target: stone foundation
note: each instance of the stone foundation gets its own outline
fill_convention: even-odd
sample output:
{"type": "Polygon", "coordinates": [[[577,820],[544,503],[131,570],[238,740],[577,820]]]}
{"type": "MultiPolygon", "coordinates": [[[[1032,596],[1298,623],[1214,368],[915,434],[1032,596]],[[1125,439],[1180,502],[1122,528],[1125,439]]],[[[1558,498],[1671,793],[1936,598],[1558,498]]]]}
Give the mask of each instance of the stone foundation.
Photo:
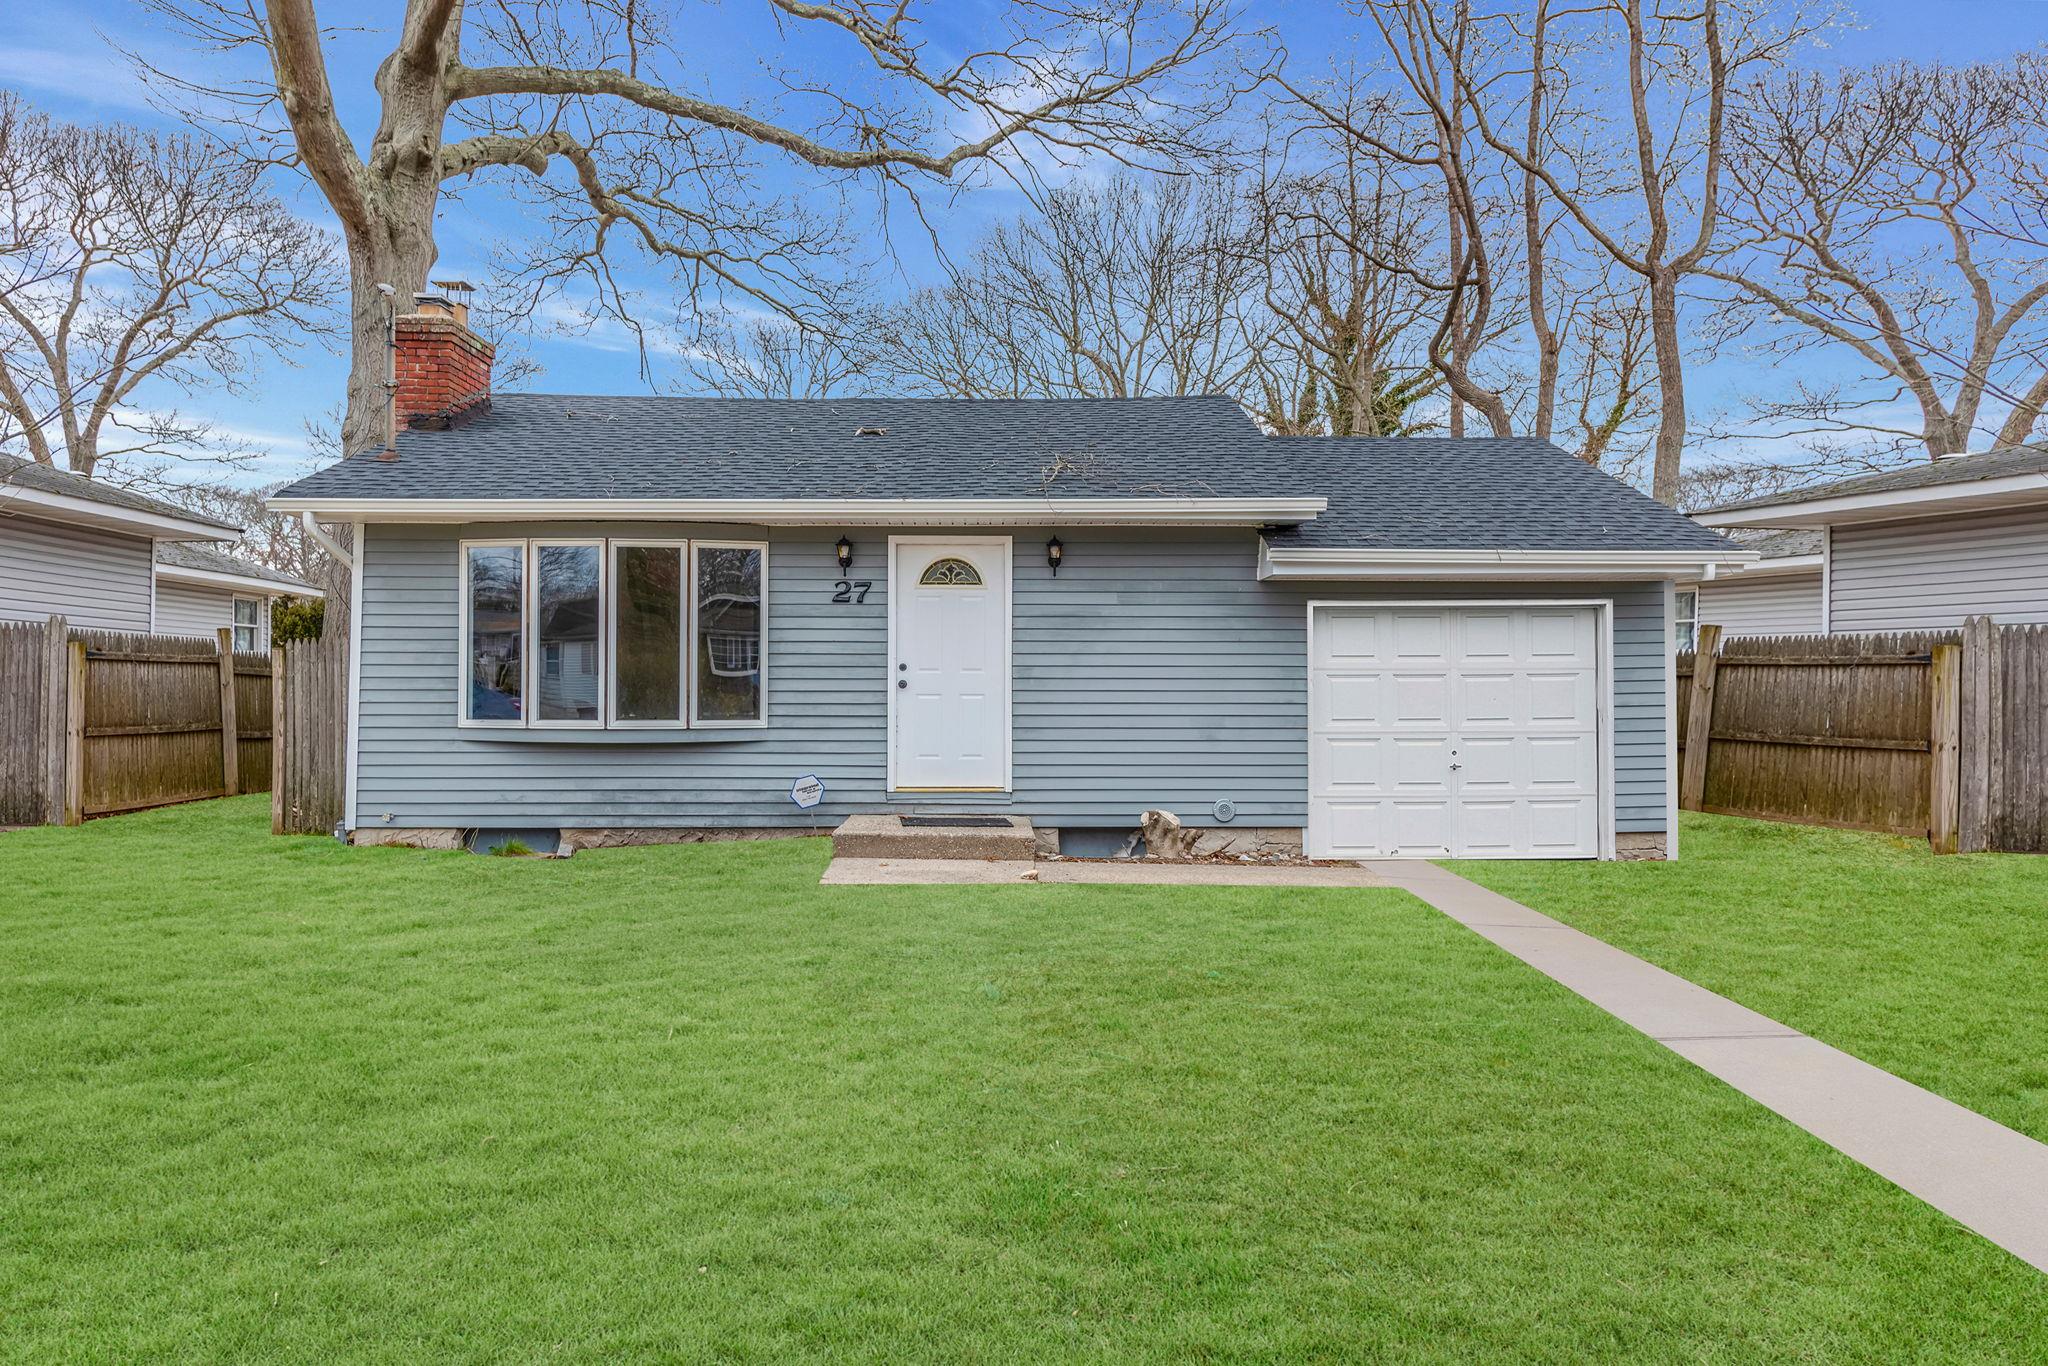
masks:
{"type": "Polygon", "coordinates": [[[1299,828],[1279,827],[1211,828],[1192,828],[1191,856],[1197,858],[1250,856],[1298,858],[1303,854],[1303,831],[1299,828]]]}
{"type": "Polygon", "coordinates": [[[686,828],[664,827],[628,828],[563,829],[560,833],[562,852],[566,854],[574,850],[652,845],[692,844],[741,840],[821,837],[830,832],[812,827],[748,827],[686,828]]]}
{"type": "Polygon", "coordinates": [[[1615,858],[1620,861],[1662,861],[1669,855],[1666,832],[1622,832],[1615,835],[1615,858]]]}
{"type": "Polygon", "coordinates": [[[465,847],[465,831],[461,829],[439,828],[379,828],[359,828],[350,833],[349,842],[357,846],[404,847],[435,850],[459,850],[465,847]]]}

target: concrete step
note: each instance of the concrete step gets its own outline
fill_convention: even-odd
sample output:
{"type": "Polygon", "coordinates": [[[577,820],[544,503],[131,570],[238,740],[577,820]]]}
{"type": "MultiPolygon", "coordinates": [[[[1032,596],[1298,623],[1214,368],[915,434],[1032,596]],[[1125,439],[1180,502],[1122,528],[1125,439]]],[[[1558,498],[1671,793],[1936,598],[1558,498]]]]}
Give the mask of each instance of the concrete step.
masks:
{"type": "Polygon", "coordinates": [[[1035,856],[1035,835],[1028,818],[993,815],[930,815],[862,814],[848,817],[833,833],[834,857],[866,859],[923,859],[1032,860],[1035,856]]]}

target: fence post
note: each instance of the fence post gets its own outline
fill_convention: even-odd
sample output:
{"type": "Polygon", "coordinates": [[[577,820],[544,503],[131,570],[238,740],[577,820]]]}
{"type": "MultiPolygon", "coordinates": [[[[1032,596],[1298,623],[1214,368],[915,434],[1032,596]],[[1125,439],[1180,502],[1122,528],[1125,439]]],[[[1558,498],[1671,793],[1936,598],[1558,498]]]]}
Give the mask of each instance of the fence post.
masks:
{"type": "Polygon", "coordinates": [[[237,795],[239,788],[239,736],[236,709],[233,641],[232,628],[224,627],[216,631],[217,657],[220,696],[219,709],[221,740],[223,797],[237,795]]]}
{"type": "Polygon", "coordinates": [[[72,639],[68,642],[65,701],[65,776],[63,825],[78,825],[82,823],[84,812],[84,743],[85,735],[88,661],[85,641],[72,639]]]}
{"type": "Polygon", "coordinates": [[[1703,804],[1717,674],[1720,661],[1718,652],[1722,631],[1719,625],[1707,624],[1699,627],[1695,655],[1695,666],[1687,716],[1686,745],[1680,791],[1680,804],[1684,809],[1699,810],[1703,804]]]}
{"type": "Polygon", "coordinates": [[[273,644],[271,651],[271,802],[272,830],[273,835],[284,833],[284,807],[286,720],[285,652],[282,645],[273,644]]]}
{"type": "Polygon", "coordinates": [[[1982,852],[1990,849],[1992,818],[1992,770],[1996,756],[1993,744],[1993,717],[2001,691],[1994,666],[1994,644],[1997,628],[1989,616],[1977,614],[1964,620],[1961,670],[1958,846],[1961,852],[1982,852]]]}
{"type": "Polygon", "coordinates": [[[45,664],[43,726],[45,821],[50,824],[64,824],[66,817],[68,782],[67,756],[68,752],[67,715],[69,655],[68,649],[69,631],[66,617],[51,616],[45,624],[45,664]]]}
{"type": "Polygon", "coordinates": [[[1955,854],[1959,849],[1960,786],[1959,741],[1962,647],[1943,643],[1932,648],[1929,674],[1931,706],[1930,731],[1930,846],[1936,854],[1955,854]]]}

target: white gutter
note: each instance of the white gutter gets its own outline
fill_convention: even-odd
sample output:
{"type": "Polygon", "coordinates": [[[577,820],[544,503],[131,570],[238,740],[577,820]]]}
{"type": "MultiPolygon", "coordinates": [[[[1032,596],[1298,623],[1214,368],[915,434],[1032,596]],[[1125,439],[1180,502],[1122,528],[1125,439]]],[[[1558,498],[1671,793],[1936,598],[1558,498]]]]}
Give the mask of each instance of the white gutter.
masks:
{"type": "Polygon", "coordinates": [[[321,527],[318,523],[313,512],[309,510],[301,512],[301,525],[318,544],[344,568],[353,568],[354,560],[352,553],[321,527]]]}
{"type": "Polygon", "coordinates": [[[1920,515],[1932,516],[1978,508],[2048,503],[2048,473],[2027,473],[1954,483],[1829,496],[1823,489],[1810,498],[1747,509],[1721,509],[1694,514],[1694,521],[1709,527],[1811,527],[1858,522],[1894,520],[1920,515]]]}
{"type": "Polygon", "coordinates": [[[1755,551],[1730,550],[1726,552],[1542,550],[1403,550],[1355,548],[1274,548],[1261,541],[1260,579],[1498,579],[1595,578],[1647,579],[1708,577],[1719,567],[1739,568],[1759,559],[1755,551]]]}
{"type": "Polygon", "coordinates": [[[203,570],[158,562],[153,573],[158,580],[207,587],[219,587],[265,596],[324,597],[323,590],[309,585],[284,583],[251,575],[241,575],[218,571],[203,570]]]}
{"type": "Polygon", "coordinates": [[[203,520],[132,509],[96,500],[11,484],[0,478],[0,513],[17,511],[62,522],[92,526],[160,539],[235,542],[241,538],[240,529],[203,520]]]}
{"type": "Polygon", "coordinates": [[[1308,522],[1327,509],[1325,498],[1250,498],[1163,497],[1145,498],[817,499],[332,499],[279,497],[267,501],[272,510],[338,520],[390,523],[454,523],[524,521],[667,521],[782,526],[1085,525],[1254,526],[1308,522]]]}

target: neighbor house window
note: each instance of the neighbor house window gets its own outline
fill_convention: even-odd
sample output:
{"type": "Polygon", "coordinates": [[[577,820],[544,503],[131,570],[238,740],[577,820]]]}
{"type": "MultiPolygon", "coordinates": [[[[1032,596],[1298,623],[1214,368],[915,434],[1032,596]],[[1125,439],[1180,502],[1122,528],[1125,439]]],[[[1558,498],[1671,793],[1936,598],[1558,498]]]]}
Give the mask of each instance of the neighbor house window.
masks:
{"type": "Polygon", "coordinates": [[[463,547],[464,584],[462,607],[465,660],[462,717],[468,722],[490,725],[516,725],[524,723],[525,547],[523,542],[487,545],[467,544],[463,547]]]}
{"type": "Polygon", "coordinates": [[[467,655],[463,724],[543,728],[759,726],[764,723],[762,628],[766,546],[756,543],[612,540],[536,540],[463,544],[463,629],[467,655]]]}
{"type": "Polygon", "coordinates": [[[1683,590],[1675,593],[1675,635],[1678,649],[1685,650],[1695,649],[1697,642],[1697,620],[1698,594],[1696,590],[1683,590]]]}
{"type": "Polygon", "coordinates": [[[765,548],[757,545],[699,542],[693,546],[694,571],[693,618],[693,723],[702,725],[755,724],[762,718],[762,639],[765,548]]]}
{"type": "Polygon", "coordinates": [[[552,543],[534,542],[531,553],[533,630],[546,666],[534,700],[533,719],[543,723],[597,726],[603,724],[602,695],[597,684],[596,656],[603,638],[603,571],[604,547],[602,542],[552,543]]]}
{"type": "Polygon", "coordinates": [[[233,623],[233,649],[240,651],[254,651],[258,649],[259,619],[261,604],[258,599],[237,597],[232,601],[233,623]]]}
{"type": "Polygon", "coordinates": [[[685,676],[684,645],[688,593],[685,574],[686,546],[682,544],[613,544],[613,655],[615,675],[612,709],[613,723],[628,726],[681,725],[684,720],[685,676]]]}

